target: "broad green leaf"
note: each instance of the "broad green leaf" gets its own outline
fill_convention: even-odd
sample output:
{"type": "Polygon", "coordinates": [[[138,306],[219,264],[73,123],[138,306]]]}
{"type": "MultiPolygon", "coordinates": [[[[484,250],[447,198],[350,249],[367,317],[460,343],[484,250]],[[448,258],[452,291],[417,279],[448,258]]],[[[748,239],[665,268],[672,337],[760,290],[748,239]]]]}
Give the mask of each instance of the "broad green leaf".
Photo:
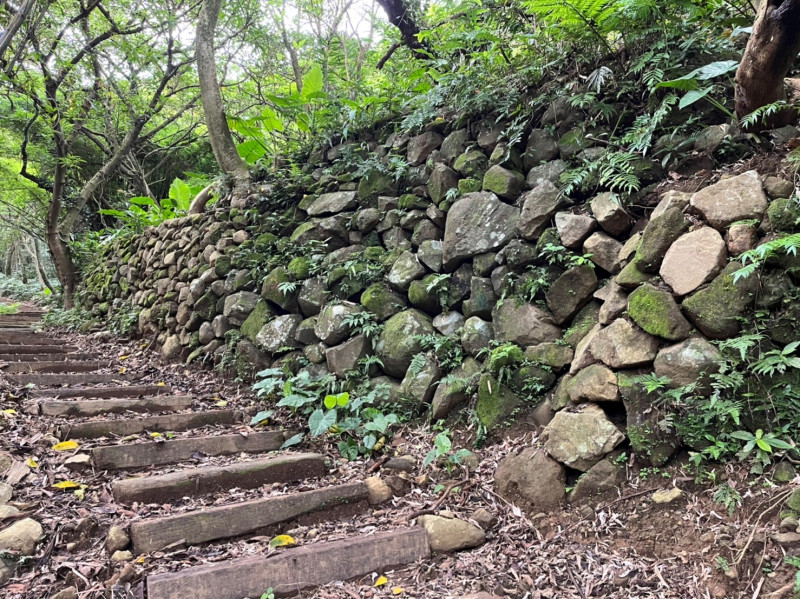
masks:
{"type": "Polygon", "coordinates": [[[313,412],[309,418],[309,428],[312,436],[318,436],[328,431],[336,422],[337,418],[337,414],[336,410],[329,410],[325,413],[322,409],[318,409],[313,412]]]}
{"type": "Polygon", "coordinates": [[[266,154],[267,150],[260,142],[254,139],[252,139],[237,145],[237,150],[242,159],[249,164],[254,164],[266,154]]]}
{"type": "Polygon", "coordinates": [[[279,407],[283,407],[298,408],[313,402],[317,399],[313,396],[297,394],[292,394],[281,399],[276,405],[279,407]]]}
{"type": "Polygon", "coordinates": [[[702,89],[692,90],[688,91],[681,99],[679,103],[679,108],[683,109],[693,104],[701,99],[707,95],[712,91],[713,87],[711,86],[702,89]]]}
{"type": "Polygon", "coordinates": [[[319,65],[314,65],[303,78],[303,87],[302,94],[303,98],[307,99],[322,92],[324,87],[323,72],[319,65]]]}
{"type": "Polygon", "coordinates": [[[181,179],[176,177],[170,186],[169,193],[169,198],[175,203],[175,207],[180,210],[188,210],[193,197],[190,187],[181,179]]]}
{"type": "Polygon", "coordinates": [[[758,448],[765,452],[772,453],[772,448],[768,442],[763,439],[756,439],[756,444],[758,448]]]}
{"type": "Polygon", "coordinates": [[[303,441],[304,435],[303,433],[299,433],[294,435],[285,441],[282,445],[280,449],[284,449],[299,444],[303,441]]]}
{"type": "Polygon", "coordinates": [[[265,423],[271,418],[274,413],[274,410],[261,410],[251,419],[250,424],[252,426],[256,426],[260,424],[265,423]]]}

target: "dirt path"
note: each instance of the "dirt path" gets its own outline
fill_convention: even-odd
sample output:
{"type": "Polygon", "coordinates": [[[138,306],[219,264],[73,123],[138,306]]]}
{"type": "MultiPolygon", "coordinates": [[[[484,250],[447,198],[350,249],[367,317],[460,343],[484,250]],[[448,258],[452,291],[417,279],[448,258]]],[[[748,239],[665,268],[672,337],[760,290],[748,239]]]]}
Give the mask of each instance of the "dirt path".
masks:
{"type": "Polygon", "coordinates": [[[723,532],[730,524],[711,510],[707,499],[690,495],[662,507],[649,502],[650,488],[671,486],[672,481],[657,480],[620,490],[625,499],[554,515],[526,515],[494,494],[491,479],[501,457],[533,440],[528,433],[481,450],[479,467],[450,474],[444,470],[422,471],[420,464],[430,440],[423,430],[405,429],[393,439],[393,452],[413,458],[411,468],[390,469],[388,464],[343,461],[330,446],[279,448],[300,424],[281,414],[266,427],[250,427],[250,418],[259,408],[251,394],[202,369],[159,364],[144,343],[118,344],[105,335],[84,336],[36,332],[29,327],[39,316],[31,311],[0,318],[0,354],[4,459],[0,465],[12,497],[0,507],[0,534],[22,538],[0,572],[5,582],[4,597],[196,599],[258,598],[272,586],[278,596],[300,591],[303,597],[460,597],[479,591],[520,598],[639,597],[643,598],[738,597],[737,583],[713,568],[727,541],[732,545],[748,531],[723,532]],[[469,551],[431,556],[425,531],[414,524],[420,512],[441,512],[481,524],[488,534],[485,544],[469,551]],[[378,473],[385,482],[370,491],[364,481],[378,473]],[[275,546],[276,535],[291,535],[294,545],[275,546]],[[379,505],[377,491],[393,490],[379,505]]]}

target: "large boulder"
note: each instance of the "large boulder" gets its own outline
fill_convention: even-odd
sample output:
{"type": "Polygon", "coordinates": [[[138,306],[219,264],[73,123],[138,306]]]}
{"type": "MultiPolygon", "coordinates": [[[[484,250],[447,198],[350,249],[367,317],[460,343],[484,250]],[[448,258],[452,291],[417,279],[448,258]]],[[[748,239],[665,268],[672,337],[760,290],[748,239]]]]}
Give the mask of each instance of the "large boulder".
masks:
{"type": "Polygon", "coordinates": [[[445,269],[449,271],[454,270],[464,259],[502,247],[513,237],[520,214],[519,209],[501,202],[494,194],[486,192],[470,193],[453,204],[448,212],[443,247],[443,260],[445,269]]]}
{"type": "Polygon", "coordinates": [[[625,437],[608,418],[600,407],[594,404],[584,404],[573,409],[559,410],[542,434],[546,437],[545,448],[552,457],[566,466],[585,472],[623,441],[625,437]]]}
{"type": "Polygon", "coordinates": [[[715,339],[725,339],[736,335],[741,331],[743,317],[754,302],[758,284],[756,277],[752,276],[734,281],[734,273],[742,267],[740,263],[732,262],[706,287],[684,300],[682,307],[689,320],[706,336],[715,339]]]}
{"type": "Polygon", "coordinates": [[[403,398],[410,400],[417,406],[422,406],[431,402],[437,387],[437,384],[442,376],[442,372],[434,356],[429,353],[424,356],[424,361],[419,369],[409,368],[402,382],[400,391],[403,398]]]}
{"type": "Polygon", "coordinates": [[[485,532],[479,527],[469,522],[455,518],[448,518],[432,515],[423,515],[418,518],[418,523],[426,530],[431,550],[435,552],[451,552],[476,547],[484,543],[486,536],[485,532]]]}
{"type": "Polygon", "coordinates": [[[649,364],[655,359],[659,344],[657,339],[633,325],[627,320],[621,318],[614,321],[607,327],[598,332],[591,342],[590,350],[593,356],[611,368],[632,368],[649,364]]]}
{"type": "Polygon", "coordinates": [[[555,223],[562,245],[568,248],[573,249],[581,246],[581,245],[595,229],[597,225],[597,221],[590,216],[579,214],[573,214],[566,212],[559,212],[555,214],[555,223]]]}
{"type": "Polygon", "coordinates": [[[318,216],[334,214],[353,208],[356,204],[356,192],[352,191],[339,191],[335,192],[322,194],[308,207],[307,212],[310,216],[318,216]]]}
{"type": "Polygon", "coordinates": [[[494,338],[494,329],[491,323],[484,320],[474,315],[466,320],[460,332],[460,339],[463,349],[471,356],[476,356],[483,350],[489,347],[490,343],[494,338]]]}
{"type": "Polygon", "coordinates": [[[648,394],[643,386],[629,373],[619,373],[619,389],[625,406],[626,420],[626,433],[632,449],[638,457],[647,461],[653,466],[660,466],[667,462],[679,447],[679,443],[674,431],[665,430],[661,423],[669,416],[666,411],[654,404],[655,396],[648,394]]]}
{"type": "Polygon", "coordinates": [[[617,491],[620,485],[624,482],[626,477],[625,466],[617,463],[614,458],[617,452],[613,452],[593,466],[582,476],[578,479],[568,497],[570,504],[594,498],[617,491]]]}
{"type": "Polygon", "coordinates": [[[360,299],[361,305],[368,311],[372,313],[377,317],[378,321],[384,321],[406,308],[407,303],[405,297],[393,290],[383,283],[374,283],[363,292],[360,299]]]}
{"type": "Polygon", "coordinates": [[[426,271],[425,267],[419,261],[414,253],[410,251],[405,251],[399,257],[393,265],[387,276],[387,280],[391,286],[400,291],[408,291],[411,282],[422,277],[426,271]]]}
{"type": "Polygon", "coordinates": [[[523,157],[525,168],[530,169],[544,162],[552,161],[559,156],[559,150],[555,140],[549,132],[544,129],[533,129],[529,135],[523,157]]]}
{"type": "Polygon", "coordinates": [[[693,291],[716,276],[724,266],[727,260],[727,251],[725,242],[719,232],[710,227],[703,227],[683,235],[672,244],[665,255],[659,271],[662,278],[672,289],[676,295],[685,295],[693,291]]]}
{"type": "Polygon", "coordinates": [[[654,369],[657,376],[669,379],[671,387],[678,387],[694,383],[704,383],[708,381],[708,375],[717,371],[722,357],[718,349],[703,338],[697,337],[661,349],[654,360],[654,369]]]}
{"type": "Polygon", "coordinates": [[[459,172],[462,176],[474,179],[482,179],[489,167],[489,163],[488,159],[484,153],[477,149],[471,150],[460,155],[455,161],[453,165],[454,169],[459,172]]]}
{"type": "Polygon", "coordinates": [[[372,348],[371,343],[365,335],[361,334],[339,345],[326,350],[325,355],[329,371],[340,377],[345,377],[347,373],[355,369],[358,365],[359,360],[371,354],[372,348]]]}
{"type": "Polygon", "coordinates": [[[711,226],[717,229],[723,229],[734,222],[744,220],[762,220],[768,206],[768,199],[763,189],[759,174],[755,171],[749,171],[740,175],[722,180],[695,193],[690,200],[691,206],[700,213],[711,226]]]}
{"type": "Polygon", "coordinates": [[[484,176],[483,183],[483,189],[496,194],[500,197],[512,201],[516,199],[521,192],[524,181],[524,177],[519,173],[505,168],[499,165],[494,165],[488,169],[484,176]]]}
{"type": "Polygon", "coordinates": [[[34,554],[36,547],[44,532],[42,526],[36,521],[30,518],[24,518],[17,521],[0,531],[0,551],[7,552],[17,552],[24,556],[29,556],[34,554]]]}
{"type": "Polygon", "coordinates": [[[658,272],[666,252],[678,238],[688,230],[690,223],[680,208],[670,208],[656,218],[652,218],[645,228],[637,251],[639,260],[637,265],[643,272],[652,273],[658,272]]]}
{"type": "Polygon", "coordinates": [[[500,461],[494,475],[495,490],[500,496],[532,513],[546,512],[557,509],[564,503],[566,476],[564,467],[539,448],[529,447],[516,454],[509,455],[500,461]]]}
{"type": "Polygon", "coordinates": [[[227,318],[229,322],[235,326],[241,326],[256,307],[261,299],[259,295],[255,293],[247,291],[240,291],[240,292],[227,296],[224,302],[223,315],[227,318]]]}
{"type": "Polygon", "coordinates": [[[319,314],[314,330],[318,338],[324,343],[329,346],[337,344],[345,340],[351,334],[351,328],[346,319],[351,315],[363,311],[363,307],[348,302],[339,304],[329,304],[324,307],[319,314]]]}
{"type": "Polygon", "coordinates": [[[561,337],[562,332],[549,313],[527,302],[519,303],[511,299],[498,304],[493,311],[493,324],[496,340],[511,342],[524,346],[534,345],[549,341],[555,341],[561,337]]]}
{"type": "Polygon", "coordinates": [[[590,300],[597,287],[598,280],[593,268],[587,265],[580,265],[567,270],[551,285],[546,294],[546,303],[557,324],[562,325],[573,317],[590,300]]]}
{"type": "Polygon", "coordinates": [[[440,163],[435,165],[427,185],[429,195],[434,203],[438,204],[445,199],[447,192],[451,189],[457,188],[459,179],[458,175],[454,170],[443,164],[440,163]]]}
{"type": "Polygon", "coordinates": [[[297,305],[297,301],[299,290],[299,285],[292,281],[287,269],[283,267],[275,267],[263,280],[261,293],[262,297],[285,311],[293,311],[297,305]]]}
{"type": "Polygon", "coordinates": [[[256,337],[256,344],[261,350],[270,354],[275,354],[288,349],[292,349],[298,347],[295,337],[298,326],[303,320],[302,316],[294,314],[277,317],[262,327],[256,337]]]}
{"type": "Polygon", "coordinates": [[[586,239],[583,245],[583,253],[589,255],[592,262],[610,274],[615,274],[621,271],[621,263],[619,257],[623,247],[621,243],[612,237],[602,232],[595,232],[586,239]]]}
{"type": "Polygon", "coordinates": [[[605,192],[597,196],[591,200],[590,205],[593,214],[597,220],[598,224],[609,234],[613,236],[618,236],[624,234],[630,229],[632,222],[630,217],[620,203],[619,196],[610,192],[605,192]]]}
{"type": "Polygon", "coordinates": [[[636,289],[628,298],[628,314],[635,323],[649,334],[673,341],[678,341],[688,337],[693,328],[683,315],[672,294],[649,285],[645,284],[636,289]]]}
{"type": "Polygon", "coordinates": [[[518,224],[518,229],[521,237],[530,240],[536,240],[547,226],[550,220],[557,211],[568,204],[568,200],[562,195],[557,187],[551,181],[545,181],[521,197],[522,210],[518,224]]]}
{"type": "Polygon", "coordinates": [[[481,365],[472,358],[467,358],[451,372],[452,382],[441,383],[437,386],[431,405],[430,419],[434,421],[445,418],[459,405],[467,401],[468,397],[467,393],[471,380],[481,371],[481,365]]]}
{"type": "Polygon", "coordinates": [[[416,166],[421,164],[427,160],[428,156],[442,144],[443,138],[440,133],[433,131],[428,131],[413,138],[409,141],[407,151],[407,160],[411,166],[416,166]]]}
{"type": "Polygon", "coordinates": [[[478,389],[476,409],[476,415],[480,423],[490,431],[510,417],[514,411],[520,407],[522,403],[515,393],[488,374],[484,374],[481,378],[478,389]]]}
{"type": "Polygon", "coordinates": [[[386,374],[402,379],[406,373],[413,357],[422,350],[418,336],[432,334],[434,330],[429,317],[414,308],[398,313],[387,320],[375,346],[376,353],[383,362],[383,369],[386,374]]]}
{"type": "Polygon", "coordinates": [[[618,393],[617,376],[608,368],[600,364],[593,364],[580,371],[566,383],[566,392],[572,403],[582,403],[586,401],[595,402],[611,402],[619,400],[618,393]]]}

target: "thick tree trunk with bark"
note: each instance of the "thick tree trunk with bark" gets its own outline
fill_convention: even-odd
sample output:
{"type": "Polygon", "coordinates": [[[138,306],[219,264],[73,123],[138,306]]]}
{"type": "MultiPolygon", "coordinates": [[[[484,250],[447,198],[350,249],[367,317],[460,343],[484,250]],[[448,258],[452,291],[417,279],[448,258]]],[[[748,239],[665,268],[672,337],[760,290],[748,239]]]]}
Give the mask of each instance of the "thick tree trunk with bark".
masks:
{"type": "Polygon", "coordinates": [[[427,43],[420,41],[418,36],[421,30],[410,10],[403,0],[377,0],[386,13],[390,21],[399,31],[401,35],[402,43],[410,49],[415,58],[426,59],[433,55],[433,51],[427,43]]]}
{"type": "MultiPolygon", "coordinates": [[[[786,99],[784,80],[800,51],[800,0],[763,0],[759,8],[758,14],[741,63],[736,75],[735,108],[737,116],[740,120],[761,107],[786,99]]],[[[779,127],[787,124],[797,117],[793,110],[784,110],[753,126],[749,130],[758,130],[779,127]]]]}
{"type": "Polygon", "coordinates": [[[222,0],[203,0],[198,22],[196,36],[196,60],[203,108],[210,141],[217,163],[223,172],[232,174],[239,178],[249,178],[249,172],[246,164],[239,156],[226,120],[221,93],[216,71],[216,62],[214,48],[215,31],[221,7],[222,0]]]}

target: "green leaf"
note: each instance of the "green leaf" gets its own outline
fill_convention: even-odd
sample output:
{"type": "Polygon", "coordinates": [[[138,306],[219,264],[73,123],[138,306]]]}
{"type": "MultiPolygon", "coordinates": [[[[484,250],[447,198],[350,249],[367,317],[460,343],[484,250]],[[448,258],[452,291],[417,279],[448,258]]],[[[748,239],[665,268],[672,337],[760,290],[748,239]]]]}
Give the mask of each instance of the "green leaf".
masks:
{"type": "Polygon", "coordinates": [[[169,198],[175,202],[176,209],[185,211],[189,209],[190,204],[193,198],[190,187],[181,179],[176,177],[170,186],[169,191],[169,198]]]}
{"type": "Polygon", "coordinates": [[[691,90],[686,93],[681,99],[679,103],[679,108],[683,109],[693,104],[701,99],[707,95],[713,90],[713,86],[711,86],[701,89],[691,90]]]}
{"type": "Polygon", "coordinates": [[[739,65],[739,61],[735,60],[727,60],[714,62],[699,68],[689,74],[699,80],[708,80],[735,71],[739,65]]]}
{"type": "Polygon", "coordinates": [[[254,164],[267,153],[266,149],[259,141],[252,139],[237,145],[237,150],[242,159],[249,164],[254,164]]]}
{"type": "Polygon", "coordinates": [[[750,441],[755,438],[752,433],[745,431],[735,431],[730,433],[731,437],[736,439],[746,441],[750,441]]]}
{"type": "Polygon", "coordinates": [[[699,84],[697,80],[698,79],[682,77],[674,80],[666,81],[659,83],[656,87],[656,89],[661,88],[671,88],[688,91],[699,89],[699,84]]]}
{"type": "Polygon", "coordinates": [[[770,453],[772,452],[772,448],[768,442],[763,439],[756,439],[756,446],[763,451],[770,453]]]}
{"type": "Polygon", "coordinates": [[[372,450],[377,442],[377,437],[373,434],[367,434],[363,439],[363,443],[365,448],[370,451],[372,450]]]}
{"type": "Polygon", "coordinates": [[[279,407],[283,407],[298,408],[314,402],[317,398],[312,395],[297,394],[293,394],[285,397],[275,404],[279,407]]]}
{"type": "Polygon", "coordinates": [[[337,418],[337,414],[336,410],[329,410],[325,413],[322,409],[318,409],[313,412],[309,418],[309,428],[312,436],[318,436],[328,431],[336,422],[337,418]]]}
{"type": "Polygon", "coordinates": [[[304,433],[299,433],[294,435],[285,441],[279,449],[284,449],[299,444],[303,441],[304,437],[304,433]]]}
{"type": "Polygon", "coordinates": [[[784,441],[780,439],[770,436],[768,440],[769,443],[772,448],[782,449],[785,450],[789,450],[795,448],[791,444],[784,441]]]}
{"type": "Polygon", "coordinates": [[[323,72],[319,65],[314,65],[303,78],[303,84],[302,97],[308,99],[322,92],[324,87],[323,72]]]}
{"type": "Polygon", "coordinates": [[[261,410],[251,419],[250,424],[252,426],[256,426],[269,420],[273,416],[274,412],[273,410],[261,410]]]}

